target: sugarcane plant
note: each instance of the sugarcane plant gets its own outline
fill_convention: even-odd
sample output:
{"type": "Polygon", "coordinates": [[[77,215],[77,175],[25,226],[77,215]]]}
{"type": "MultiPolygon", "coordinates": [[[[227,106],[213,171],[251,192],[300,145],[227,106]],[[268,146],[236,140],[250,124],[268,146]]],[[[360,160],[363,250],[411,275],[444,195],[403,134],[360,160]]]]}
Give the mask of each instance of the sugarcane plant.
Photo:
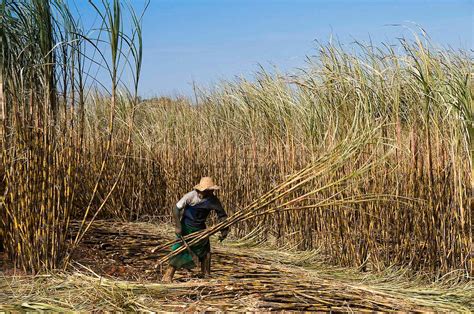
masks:
{"type": "MultiPolygon", "coordinates": [[[[361,175],[351,191],[352,195],[376,194],[422,199],[407,205],[404,201],[372,202],[350,206],[335,206],[328,210],[322,208],[282,211],[237,223],[232,227],[235,237],[244,237],[260,228],[260,239],[269,238],[279,247],[293,246],[303,250],[320,250],[334,264],[359,267],[362,259],[368,268],[383,269],[393,266],[405,266],[428,273],[437,278],[452,272],[465,276],[469,271],[469,256],[472,246],[472,212],[469,204],[472,197],[472,142],[469,128],[472,123],[472,52],[439,47],[422,32],[419,36],[400,38],[397,42],[377,44],[356,42],[354,51],[336,42],[320,44],[316,56],[309,58],[307,66],[291,75],[281,73],[277,70],[260,69],[251,79],[243,78],[223,82],[214,89],[199,91],[197,105],[183,99],[156,98],[144,103],[137,112],[135,143],[144,150],[143,160],[158,160],[163,167],[164,188],[149,184],[134,184],[141,198],[134,211],[151,215],[169,217],[169,211],[182,194],[190,189],[189,181],[197,181],[203,173],[217,178],[222,188],[218,195],[231,214],[238,212],[286,179],[288,175],[306,167],[347,138],[355,117],[364,118],[364,129],[378,129],[371,140],[385,144],[369,147],[377,156],[387,156],[361,175]],[[165,199],[164,206],[153,206],[159,194],[165,199]]],[[[359,158],[347,157],[343,166],[329,176],[320,177],[306,187],[319,186],[358,170],[360,162],[373,155],[366,153],[359,158]]],[[[318,196],[331,197],[329,191],[318,196]]],[[[125,211],[116,206],[114,212],[125,211]]]]}
{"type": "MultiPolygon", "coordinates": [[[[99,16],[100,25],[88,33],[82,29],[80,20],[65,2],[60,0],[31,0],[19,1],[3,0],[1,6],[1,32],[2,114],[1,137],[2,153],[0,173],[2,177],[1,193],[0,234],[6,252],[15,265],[26,271],[36,272],[67,266],[74,249],[108,198],[102,198],[99,203],[95,202],[97,191],[103,183],[103,174],[110,162],[110,153],[113,141],[116,107],[118,102],[128,102],[136,107],[142,54],[141,15],[136,14],[133,7],[116,0],[111,3],[104,1],[97,3],[90,1],[91,6],[99,16]],[[95,147],[85,137],[85,104],[92,89],[105,94],[102,103],[94,103],[108,112],[108,136],[95,147]],[[90,201],[85,208],[77,208],[76,196],[83,164],[88,162],[92,149],[96,149],[100,156],[97,160],[100,169],[95,175],[95,184],[90,190],[90,201]],[[68,239],[68,225],[73,214],[83,217],[83,223],[71,244],[68,239]],[[122,7],[132,15],[132,32],[124,31],[122,7]],[[106,84],[100,81],[95,73],[104,69],[110,78],[112,88],[97,88],[106,84]],[[133,88],[129,89],[121,80],[124,71],[133,74],[134,80],[133,88]],[[122,90],[124,96],[118,96],[122,90]]],[[[126,157],[120,160],[122,170],[126,164],[126,157]]],[[[111,194],[117,184],[106,187],[111,194]]],[[[121,176],[121,171],[112,178],[117,182],[121,176]]],[[[133,115],[128,123],[131,130],[133,123],[133,115]]]]}

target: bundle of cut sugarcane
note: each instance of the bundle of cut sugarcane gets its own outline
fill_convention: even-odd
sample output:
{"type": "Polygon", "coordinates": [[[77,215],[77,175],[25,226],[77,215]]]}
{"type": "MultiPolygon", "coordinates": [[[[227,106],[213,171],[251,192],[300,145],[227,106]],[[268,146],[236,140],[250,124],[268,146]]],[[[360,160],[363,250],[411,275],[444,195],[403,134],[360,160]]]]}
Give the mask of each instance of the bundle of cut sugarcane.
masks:
{"type": "MultiPolygon", "coordinates": [[[[337,146],[301,170],[294,174],[262,196],[221,222],[207,229],[184,236],[184,240],[191,246],[234,224],[258,217],[279,212],[312,209],[336,206],[347,206],[358,203],[393,199],[391,195],[372,194],[356,195],[344,197],[342,193],[351,187],[350,180],[358,178],[376,163],[384,159],[383,157],[371,158],[355,170],[323,185],[316,187],[310,183],[315,183],[316,179],[335,172],[341,169],[348,159],[353,158],[356,163],[368,144],[377,145],[377,143],[370,143],[370,134],[365,134],[355,138],[347,139],[337,146]],[[307,205],[309,199],[323,193],[327,195],[307,205]],[[305,205],[297,205],[305,200],[305,205]],[[290,195],[289,201],[284,199],[290,195]],[[326,192],[331,192],[328,197],[326,192]]],[[[166,262],[170,258],[184,251],[187,247],[183,246],[160,259],[160,263],[166,262]]],[[[163,249],[175,243],[181,243],[181,239],[167,242],[153,251],[163,249]]]]}

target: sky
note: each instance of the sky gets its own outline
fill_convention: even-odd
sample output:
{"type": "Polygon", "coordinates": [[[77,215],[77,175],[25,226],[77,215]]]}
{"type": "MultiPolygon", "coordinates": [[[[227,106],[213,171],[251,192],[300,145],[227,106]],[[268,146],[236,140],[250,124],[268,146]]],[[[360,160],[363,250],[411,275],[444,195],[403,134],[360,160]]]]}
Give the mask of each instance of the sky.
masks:
{"type": "MultiPolygon", "coordinates": [[[[365,41],[395,43],[399,36],[411,37],[411,31],[405,27],[392,25],[402,24],[416,29],[416,24],[424,28],[436,45],[468,50],[473,49],[474,37],[474,0],[403,0],[353,1],[265,0],[151,0],[143,20],[144,34],[143,66],[141,80],[140,94],[145,97],[162,96],[192,96],[194,83],[203,88],[211,88],[222,80],[232,80],[238,77],[250,77],[262,66],[270,69],[274,67],[283,72],[290,72],[297,68],[304,67],[306,56],[316,55],[316,41],[323,42],[336,39],[348,48],[354,40],[365,41]]],[[[138,10],[144,6],[145,0],[131,0],[132,5],[138,10]]],[[[77,0],[79,12],[85,12],[87,1],[77,0]]],[[[83,14],[83,19],[92,19],[92,15],[83,14]]]]}

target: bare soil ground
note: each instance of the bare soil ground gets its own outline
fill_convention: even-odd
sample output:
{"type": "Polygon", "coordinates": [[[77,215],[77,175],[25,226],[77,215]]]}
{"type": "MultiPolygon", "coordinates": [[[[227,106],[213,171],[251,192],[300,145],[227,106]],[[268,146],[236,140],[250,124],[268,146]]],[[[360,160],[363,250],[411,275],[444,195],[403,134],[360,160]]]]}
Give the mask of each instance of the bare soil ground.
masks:
{"type": "Polygon", "coordinates": [[[301,266],[291,254],[258,248],[235,247],[230,244],[213,244],[211,279],[200,279],[197,272],[178,271],[172,284],[161,284],[162,267],[157,264],[157,260],[168,252],[149,253],[152,248],[173,238],[171,230],[168,226],[145,223],[123,223],[99,221],[88,234],[74,256],[74,261],[69,271],[35,276],[13,274],[5,269],[0,277],[0,309],[13,310],[107,310],[198,311],[231,310],[244,311],[383,311],[400,310],[405,311],[462,310],[469,311],[474,309],[472,284],[468,283],[451,288],[447,287],[410,286],[408,282],[397,282],[395,278],[383,280],[360,276],[344,276],[344,271],[331,268],[301,266]]]}

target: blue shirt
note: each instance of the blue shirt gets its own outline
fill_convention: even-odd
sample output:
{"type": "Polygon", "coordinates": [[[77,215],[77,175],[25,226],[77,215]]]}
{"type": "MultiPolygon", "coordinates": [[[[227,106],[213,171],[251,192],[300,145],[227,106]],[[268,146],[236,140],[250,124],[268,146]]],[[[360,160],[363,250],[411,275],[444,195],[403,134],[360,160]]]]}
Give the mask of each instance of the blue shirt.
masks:
{"type": "Polygon", "coordinates": [[[181,222],[189,226],[205,229],[206,227],[206,221],[211,211],[215,211],[218,217],[219,221],[221,221],[227,217],[227,215],[223,208],[221,202],[214,194],[206,198],[200,198],[199,194],[195,190],[186,194],[176,205],[177,208],[184,211],[182,217],[181,222]]]}

